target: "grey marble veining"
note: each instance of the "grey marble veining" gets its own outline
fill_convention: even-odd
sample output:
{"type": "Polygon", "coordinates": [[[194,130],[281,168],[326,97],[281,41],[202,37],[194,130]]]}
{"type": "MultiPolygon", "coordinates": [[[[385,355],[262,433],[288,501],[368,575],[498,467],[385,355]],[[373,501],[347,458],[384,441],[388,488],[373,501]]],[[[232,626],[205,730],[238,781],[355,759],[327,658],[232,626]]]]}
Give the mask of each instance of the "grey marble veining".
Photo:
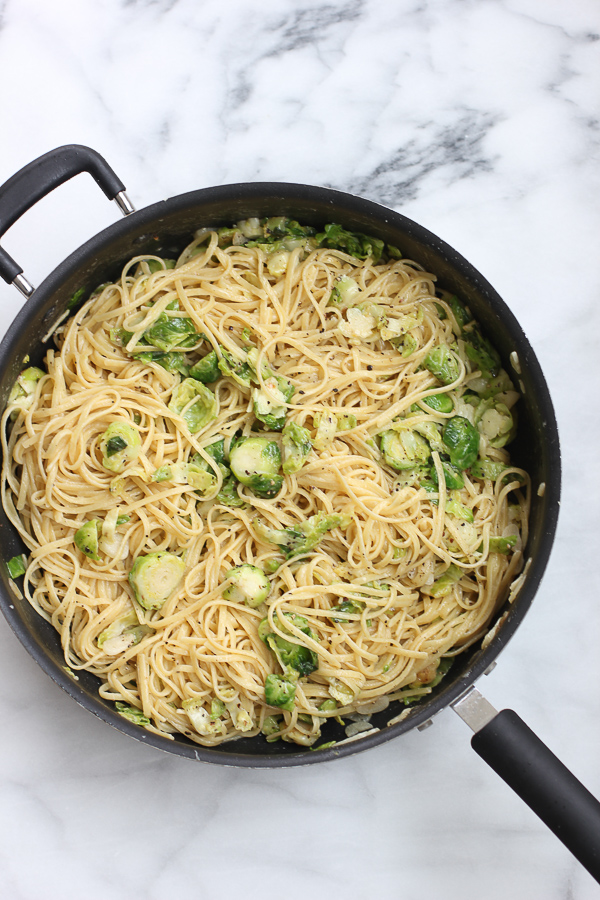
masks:
{"type": "MultiPolygon", "coordinates": [[[[492,282],[522,323],[541,361],[553,395],[562,439],[564,485],[560,524],[550,566],[530,613],[481,689],[496,707],[513,706],[592,791],[600,796],[600,675],[598,425],[600,314],[599,232],[600,9],[594,0],[397,0],[265,0],[79,0],[0,0],[0,75],[4,120],[0,159],[0,181],[51,147],[73,142],[88,144],[107,156],[137,207],[198,187],[242,181],[273,180],[327,185],[373,199],[407,214],[454,246],[492,282]]],[[[179,895],[212,900],[268,898],[354,900],[445,896],[446,900],[593,900],[599,888],[537,819],[471,750],[468,729],[449,710],[439,714],[431,728],[337,763],[292,770],[231,770],[179,760],[132,741],[87,714],[50,682],[0,621],[0,715],[3,726],[0,773],[0,897],[10,900],[160,900],[179,895]]],[[[83,175],[37,205],[1,242],[36,284],[87,237],[116,220],[116,210],[83,175]]],[[[0,332],[4,332],[22,303],[16,292],[1,284],[0,332]]]]}

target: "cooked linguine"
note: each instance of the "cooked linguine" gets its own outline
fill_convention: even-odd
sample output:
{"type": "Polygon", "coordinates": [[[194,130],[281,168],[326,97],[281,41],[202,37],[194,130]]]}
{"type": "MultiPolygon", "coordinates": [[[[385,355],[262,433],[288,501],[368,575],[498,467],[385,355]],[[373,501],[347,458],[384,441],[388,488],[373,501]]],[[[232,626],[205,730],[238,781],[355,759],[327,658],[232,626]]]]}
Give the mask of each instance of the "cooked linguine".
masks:
{"type": "Polygon", "coordinates": [[[248,220],[231,229],[201,230],[175,263],[146,255],[129,261],[119,281],[101,286],[57,331],[43,370],[26,368],[15,387],[3,421],[3,505],[28,549],[23,591],[27,599],[59,632],[67,666],[98,675],[101,695],[128,718],[161,735],[180,733],[205,746],[257,733],[311,746],[329,717],[358,720],[396,700],[412,703],[433,689],[456,654],[483,636],[521,566],[527,531],[529,477],[511,463],[505,446],[514,435],[517,394],[495,351],[459,300],[436,289],[436,277],[389,247],[331,225],[321,235],[287,220],[248,220]]]}

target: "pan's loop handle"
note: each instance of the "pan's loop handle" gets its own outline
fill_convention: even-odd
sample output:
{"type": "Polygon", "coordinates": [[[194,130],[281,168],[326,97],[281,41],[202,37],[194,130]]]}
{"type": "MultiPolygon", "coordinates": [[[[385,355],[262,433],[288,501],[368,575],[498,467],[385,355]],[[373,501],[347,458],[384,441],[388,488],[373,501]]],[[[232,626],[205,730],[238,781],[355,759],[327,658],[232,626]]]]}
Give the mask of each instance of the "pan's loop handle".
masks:
{"type": "Polygon", "coordinates": [[[473,748],[546,824],[596,880],[600,882],[600,803],[531,730],[514,711],[507,709],[497,712],[476,689],[472,688],[451,706],[475,732],[471,741],[473,748]]]}
{"type": "MultiPolygon", "coordinates": [[[[135,211],[126,194],[124,185],[101,155],[87,146],[73,144],[57,148],[43,155],[20,170],[0,187],[0,238],[26,212],[41,199],[63,183],[80,173],[89,172],[108,198],[115,201],[125,216],[135,211]]],[[[23,275],[23,270],[0,246],[0,275],[7,283],[12,284],[27,298],[35,290],[23,275]]]]}

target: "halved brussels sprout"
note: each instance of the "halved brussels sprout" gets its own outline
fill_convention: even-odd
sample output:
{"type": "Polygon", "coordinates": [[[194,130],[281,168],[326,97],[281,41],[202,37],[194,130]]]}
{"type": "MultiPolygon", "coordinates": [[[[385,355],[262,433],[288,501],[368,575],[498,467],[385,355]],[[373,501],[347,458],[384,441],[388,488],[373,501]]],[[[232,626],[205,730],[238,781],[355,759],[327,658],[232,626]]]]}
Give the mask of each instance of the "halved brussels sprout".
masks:
{"type": "Polygon", "coordinates": [[[451,463],[461,470],[469,468],[476,460],[478,456],[480,436],[478,430],[465,418],[461,416],[453,416],[446,424],[442,433],[442,439],[448,450],[451,463]]]}
{"type": "Polygon", "coordinates": [[[279,249],[271,252],[267,258],[267,269],[270,275],[278,278],[286,272],[290,254],[289,252],[283,249],[279,249]]]}
{"type": "Polygon", "coordinates": [[[281,489],[283,482],[283,477],[278,473],[281,466],[281,454],[278,444],[274,441],[261,437],[252,437],[239,442],[230,451],[230,464],[232,472],[239,482],[249,487],[257,496],[268,499],[274,497],[281,489]]]}
{"type": "Polygon", "coordinates": [[[185,570],[185,563],[183,559],[175,554],[165,551],[158,551],[146,555],[138,556],[129,574],[129,581],[133,589],[137,601],[144,609],[158,609],[163,605],[180,583],[185,570]]]}
{"type": "Polygon", "coordinates": [[[336,281],[328,302],[332,305],[342,308],[353,306],[361,294],[361,290],[358,284],[353,278],[344,275],[339,277],[336,281]]]}
{"type": "Polygon", "coordinates": [[[506,445],[514,436],[516,430],[512,413],[504,403],[497,403],[484,411],[481,417],[480,424],[481,430],[491,446],[498,449],[506,445]]]}
{"type": "Polygon", "coordinates": [[[271,587],[269,580],[262,569],[256,566],[246,563],[231,569],[225,573],[225,578],[231,582],[223,592],[225,599],[239,603],[244,603],[248,606],[254,608],[260,606],[268,597],[271,587]]]}
{"type": "Polygon", "coordinates": [[[74,538],[75,545],[87,556],[94,561],[99,561],[101,558],[98,551],[99,546],[100,520],[94,519],[89,521],[76,531],[74,538]]]}
{"type": "Polygon", "coordinates": [[[427,369],[444,384],[450,384],[458,379],[460,371],[459,365],[455,356],[447,345],[441,344],[432,349],[424,360],[424,364],[427,369]]]}
{"type": "Polygon", "coordinates": [[[289,711],[293,710],[296,691],[296,681],[287,677],[274,674],[270,674],[266,676],[265,685],[265,700],[268,705],[272,706],[276,706],[289,711]]]}
{"type": "Polygon", "coordinates": [[[422,402],[424,403],[436,412],[446,414],[452,412],[454,408],[454,404],[450,395],[446,393],[442,394],[436,394],[425,397],[422,402]]]}
{"type": "Polygon", "coordinates": [[[148,634],[154,630],[149,626],[140,624],[134,610],[117,618],[109,627],[100,633],[97,639],[98,646],[109,656],[116,656],[137,644],[148,634]]]}
{"type": "Polygon", "coordinates": [[[316,636],[310,627],[306,618],[297,614],[285,613],[281,616],[277,615],[277,623],[283,632],[290,635],[289,641],[272,630],[267,616],[262,620],[258,629],[259,636],[269,647],[276,657],[286,676],[293,681],[308,675],[317,670],[319,662],[317,654],[311,649],[299,643],[289,630],[287,623],[289,621],[302,632],[315,641],[316,636]]]}
{"type": "Polygon", "coordinates": [[[431,450],[427,441],[413,429],[403,428],[399,430],[390,430],[383,432],[380,436],[380,448],[388,465],[397,470],[409,469],[427,461],[431,455],[431,450]]]}
{"type": "Polygon", "coordinates": [[[117,473],[123,471],[126,466],[137,458],[141,450],[141,438],[139,432],[130,424],[120,421],[111,423],[100,439],[99,447],[102,453],[102,465],[110,471],[117,473]]]}

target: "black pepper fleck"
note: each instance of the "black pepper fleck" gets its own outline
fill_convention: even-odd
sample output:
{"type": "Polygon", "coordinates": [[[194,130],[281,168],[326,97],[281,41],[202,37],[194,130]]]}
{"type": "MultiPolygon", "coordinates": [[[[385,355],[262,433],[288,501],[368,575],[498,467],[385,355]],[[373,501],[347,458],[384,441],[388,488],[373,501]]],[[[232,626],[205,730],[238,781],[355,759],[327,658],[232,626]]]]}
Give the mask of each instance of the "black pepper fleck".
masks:
{"type": "Polygon", "coordinates": [[[372,365],[368,365],[367,367],[368,371],[372,371],[373,367],[372,365]]]}

